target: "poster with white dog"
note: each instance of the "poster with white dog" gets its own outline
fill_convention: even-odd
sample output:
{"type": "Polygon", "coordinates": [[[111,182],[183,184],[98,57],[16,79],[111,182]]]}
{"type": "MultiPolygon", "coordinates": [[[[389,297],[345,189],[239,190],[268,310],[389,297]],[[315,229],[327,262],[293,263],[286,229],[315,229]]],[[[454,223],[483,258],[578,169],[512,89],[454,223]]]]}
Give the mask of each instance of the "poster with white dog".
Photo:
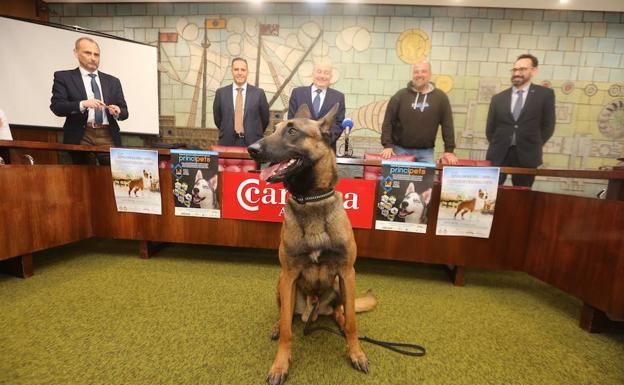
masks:
{"type": "Polygon", "coordinates": [[[499,167],[444,167],[442,177],[441,193],[436,230],[436,235],[457,236],[465,236],[483,238],[489,238],[496,202],[499,174],[499,167]]]}
{"type": "Polygon", "coordinates": [[[171,161],[175,215],[182,216],[190,216],[214,218],[220,218],[220,204],[218,190],[218,152],[209,151],[171,150],[171,161]]]}
{"type": "Polygon", "coordinates": [[[425,233],[427,228],[428,208],[430,203],[435,172],[435,164],[415,162],[382,161],[381,173],[376,188],[375,213],[375,229],[420,233],[425,233]]]}
{"type": "Polygon", "coordinates": [[[118,148],[110,148],[111,169],[114,193],[118,212],[131,212],[161,215],[161,201],[158,166],[158,152],[153,150],[141,150],[118,148]]]}

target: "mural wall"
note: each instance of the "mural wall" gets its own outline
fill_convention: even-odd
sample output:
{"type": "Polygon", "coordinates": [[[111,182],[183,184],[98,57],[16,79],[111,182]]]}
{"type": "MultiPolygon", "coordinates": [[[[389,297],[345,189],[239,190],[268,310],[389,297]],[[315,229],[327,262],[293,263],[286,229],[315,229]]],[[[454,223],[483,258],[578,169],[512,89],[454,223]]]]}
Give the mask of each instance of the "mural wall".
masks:
{"type": "MultiPolygon", "coordinates": [[[[159,46],[161,132],[163,141],[192,143],[205,146],[213,143],[216,137],[212,115],[212,101],[216,88],[231,83],[229,64],[233,57],[242,56],[248,59],[250,83],[259,85],[266,91],[274,121],[283,119],[292,87],[311,84],[311,71],[315,59],[329,59],[334,65],[333,87],[346,94],[347,114],[356,122],[350,138],[356,154],[381,151],[379,137],[387,100],[399,89],[405,87],[411,76],[411,64],[425,60],[431,62],[434,84],[448,93],[453,109],[458,157],[483,160],[486,151],[485,122],[491,96],[510,86],[510,69],[518,54],[529,52],[540,58],[540,70],[536,82],[554,88],[557,100],[557,124],[554,136],[545,146],[544,167],[592,169],[617,163],[615,159],[624,156],[624,14],[604,12],[338,4],[271,4],[180,3],[176,4],[51,4],[50,21],[92,29],[159,46]]],[[[537,180],[535,189],[593,195],[602,188],[604,181],[574,180],[566,182],[546,178],[537,180]]],[[[443,151],[440,137],[435,149],[443,151]]]]}

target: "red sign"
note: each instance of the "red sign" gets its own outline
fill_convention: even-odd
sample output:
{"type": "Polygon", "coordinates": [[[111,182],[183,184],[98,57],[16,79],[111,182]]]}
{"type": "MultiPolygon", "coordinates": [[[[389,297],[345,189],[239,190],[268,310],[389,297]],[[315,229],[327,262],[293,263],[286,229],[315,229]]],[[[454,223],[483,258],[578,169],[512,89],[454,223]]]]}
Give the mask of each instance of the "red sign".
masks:
{"type": "MultiPolygon", "coordinates": [[[[281,222],[283,218],[283,209],[289,194],[281,183],[269,184],[259,179],[259,174],[255,173],[233,172],[222,172],[222,218],[263,221],[281,222]]],[[[354,228],[372,228],[373,209],[376,181],[372,180],[346,179],[341,179],[335,188],[343,194],[343,205],[354,228]]]]}

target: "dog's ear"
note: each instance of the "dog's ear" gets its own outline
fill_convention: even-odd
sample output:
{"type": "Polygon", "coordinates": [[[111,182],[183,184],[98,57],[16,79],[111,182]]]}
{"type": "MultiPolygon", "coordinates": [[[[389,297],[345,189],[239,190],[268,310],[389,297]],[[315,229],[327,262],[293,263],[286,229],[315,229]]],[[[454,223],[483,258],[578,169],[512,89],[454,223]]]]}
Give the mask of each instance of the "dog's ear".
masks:
{"type": "Polygon", "coordinates": [[[411,193],[415,192],[415,186],[413,182],[410,182],[405,193],[406,195],[411,193]]]}
{"type": "Polygon", "coordinates": [[[214,175],[208,182],[211,187],[214,191],[216,191],[218,182],[218,175],[214,175]]]}
{"type": "Polygon", "coordinates": [[[311,119],[311,113],[307,104],[304,103],[300,105],[295,115],[295,118],[302,118],[311,119]]]}
{"type": "Polygon", "coordinates": [[[426,207],[429,203],[431,199],[432,189],[430,188],[421,193],[421,199],[423,202],[426,207]]]}
{"type": "Polygon", "coordinates": [[[332,108],[323,118],[319,119],[320,124],[320,128],[321,134],[331,137],[332,129],[333,124],[335,120],[335,116],[339,107],[337,102],[332,108]]]}
{"type": "Polygon", "coordinates": [[[201,171],[202,170],[198,170],[196,174],[195,181],[195,183],[201,179],[203,179],[203,175],[201,171]]]}

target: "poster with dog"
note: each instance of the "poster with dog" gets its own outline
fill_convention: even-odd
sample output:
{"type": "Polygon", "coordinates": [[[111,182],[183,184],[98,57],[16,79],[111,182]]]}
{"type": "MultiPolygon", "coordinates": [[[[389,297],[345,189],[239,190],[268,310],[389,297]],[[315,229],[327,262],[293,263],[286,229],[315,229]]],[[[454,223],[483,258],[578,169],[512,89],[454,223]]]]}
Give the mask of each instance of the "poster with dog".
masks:
{"type": "Polygon", "coordinates": [[[110,148],[111,169],[114,193],[118,212],[131,212],[161,215],[161,200],[158,167],[158,152],[150,150],[139,150],[119,148],[110,148]]]}
{"type": "Polygon", "coordinates": [[[220,218],[220,203],[218,191],[218,152],[209,151],[171,150],[171,162],[175,215],[182,216],[190,216],[214,218],[220,218]]]}
{"type": "Polygon", "coordinates": [[[436,230],[436,235],[459,236],[465,236],[483,238],[489,238],[496,202],[499,174],[499,167],[444,167],[442,177],[441,193],[436,230]]]}
{"type": "Polygon", "coordinates": [[[375,229],[420,233],[425,233],[427,228],[427,219],[428,208],[430,203],[435,172],[435,164],[415,162],[382,161],[381,174],[376,187],[375,210],[375,229]]]}

